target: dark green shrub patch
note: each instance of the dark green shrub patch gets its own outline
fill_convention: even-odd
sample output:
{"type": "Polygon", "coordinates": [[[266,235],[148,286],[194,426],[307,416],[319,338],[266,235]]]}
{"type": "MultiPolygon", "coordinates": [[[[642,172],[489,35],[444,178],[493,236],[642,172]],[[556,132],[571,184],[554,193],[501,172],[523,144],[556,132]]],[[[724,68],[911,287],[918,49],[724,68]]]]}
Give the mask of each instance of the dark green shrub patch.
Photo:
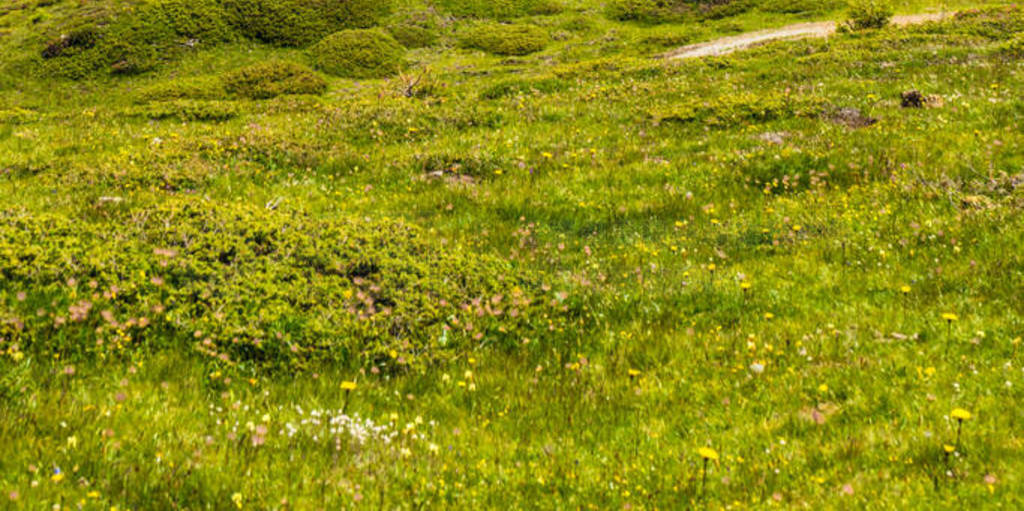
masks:
{"type": "Polygon", "coordinates": [[[488,18],[504,20],[534,15],[554,14],[563,10],[559,0],[436,0],[435,4],[443,11],[458,17],[488,18]]]}
{"type": "Polygon", "coordinates": [[[224,4],[235,27],[248,38],[281,46],[305,46],[313,43],[329,33],[328,23],[324,16],[317,14],[312,3],[299,0],[224,0],[224,4]]]}
{"type": "Polygon", "coordinates": [[[532,25],[521,24],[515,25],[493,24],[476,26],[460,36],[460,42],[463,47],[477,49],[498,55],[519,56],[530,54],[543,50],[549,41],[549,35],[543,28],[532,25]]]}
{"type": "Polygon", "coordinates": [[[305,66],[290,62],[274,61],[249,66],[225,74],[223,78],[225,87],[228,92],[234,95],[250,99],[267,99],[286,94],[301,94],[320,95],[327,91],[327,83],[323,78],[305,66]]]}
{"type": "Polygon", "coordinates": [[[1024,58],[1024,35],[1019,35],[999,46],[999,53],[1002,55],[1013,58],[1024,58]]]}
{"type": "Polygon", "coordinates": [[[43,69],[46,74],[78,79],[95,73],[134,74],[151,70],[164,61],[174,59],[188,50],[234,39],[234,34],[229,25],[224,11],[212,0],[187,1],[183,0],[164,0],[157,3],[146,5],[134,11],[123,11],[91,25],[74,27],[47,43],[40,53],[43,69]]]}
{"type": "Polygon", "coordinates": [[[441,23],[440,16],[430,8],[421,10],[408,10],[396,14],[387,26],[387,31],[401,44],[409,49],[426,47],[434,45],[440,38],[441,23]]]}
{"type": "Polygon", "coordinates": [[[130,110],[131,115],[139,115],[153,120],[176,119],[184,122],[197,121],[224,121],[236,117],[239,113],[239,108],[233,102],[219,101],[185,100],[165,101],[155,102],[130,110]]]}
{"type": "Polygon", "coordinates": [[[253,39],[282,46],[306,46],[314,43],[331,33],[344,29],[367,28],[377,25],[391,10],[391,1],[384,0],[223,0],[234,24],[240,32],[253,39]]]}
{"type": "Polygon", "coordinates": [[[378,29],[367,29],[365,30],[346,30],[330,35],[311,48],[309,52],[316,68],[331,75],[353,78],[378,78],[391,76],[398,73],[404,65],[404,48],[390,35],[378,29]]]}
{"type": "MultiPolygon", "coordinates": [[[[418,229],[394,220],[321,219],[301,212],[177,199],[148,210],[143,214],[113,213],[118,227],[52,215],[6,212],[0,215],[0,315],[13,328],[5,340],[32,352],[114,355],[143,347],[194,350],[232,364],[293,365],[314,358],[353,363],[385,358],[390,350],[433,358],[484,343],[514,346],[530,331],[531,311],[542,305],[535,284],[516,275],[505,261],[434,244],[418,229]]],[[[537,315],[538,329],[549,325],[537,315]]]]}
{"type": "Polygon", "coordinates": [[[879,29],[888,25],[894,13],[892,5],[886,0],[855,0],[850,5],[847,21],[843,24],[842,28],[855,31],[860,30],[875,29],[879,29]]]}
{"type": "Polygon", "coordinates": [[[824,111],[826,104],[823,100],[785,95],[761,95],[750,93],[738,93],[731,95],[724,95],[708,100],[696,100],[652,113],[651,117],[659,124],[668,123],[683,123],[700,122],[710,126],[723,127],[741,123],[762,122],[794,117],[811,117],[819,115],[824,111]]]}

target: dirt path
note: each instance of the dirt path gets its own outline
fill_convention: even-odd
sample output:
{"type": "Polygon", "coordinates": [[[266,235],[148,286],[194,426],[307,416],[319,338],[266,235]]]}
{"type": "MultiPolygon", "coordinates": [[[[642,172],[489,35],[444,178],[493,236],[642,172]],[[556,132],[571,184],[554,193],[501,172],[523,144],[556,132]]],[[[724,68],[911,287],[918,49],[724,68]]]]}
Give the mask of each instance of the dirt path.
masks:
{"type": "MultiPolygon", "coordinates": [[[[682,59],[727,54],[762,43],[774,40],[787,39],[797,39],[819,37],[826,37],[836,32],[836,22],[813,22],[796,24],[774,29],[746,33],[682,47],[665,54],[664,57],[671,59],[682,59]]],[[[929,13],[893,17],[892,23],[898,26],[902,26],[940,20],[953,15],[950,13],[929,13]]]]}

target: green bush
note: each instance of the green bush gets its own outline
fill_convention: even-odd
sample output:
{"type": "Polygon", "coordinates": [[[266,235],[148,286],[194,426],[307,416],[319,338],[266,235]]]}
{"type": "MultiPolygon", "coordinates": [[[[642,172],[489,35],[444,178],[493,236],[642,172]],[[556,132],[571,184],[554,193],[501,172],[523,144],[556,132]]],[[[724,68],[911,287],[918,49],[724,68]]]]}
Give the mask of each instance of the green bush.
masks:
{"type": "Polygon", "coordinates": [[[315,43],[327,35],[343,29],[368,28],[377,25],[391,10],[391,0],[222,0],[238,30],[250,38],[276,45],[302,47],[315,43]]]}
{"type": "Polygon", "coordinates": [[[479,25],[469,30],[460,37],[460,43],[463,47],[479,49],[493,54],[517,56],[525,55],[543,50],[549,41],[548,33],[542,28],[534,25],[518,24],[513,25],[497,24],[479,25]]]}
{"type": "Polygon", "coordinates": [[[848,19],[845,23],[845,27],[850,30],[857,30],[878,29],[883,28],[888,25],[894,13],[894,10],[887,0],[854,0],[850,5],[848,12],[848,19]]]}
{"type": "Polygon", "coordinates": [[[841,8],[844,4],[843,0],[767,0],[759,5],[758,9],[765,12],[795,14],[804,13],[822,13],[831,11],[841,8]]]}
{"type": "Polygon", "coordinates": [[[1013,38],[1024,31],[1024,9],[1017,7],[999,7],[995,8],[967,10],[959,12],[951,19],[938,23],[925,24],[908,28],[908,30],[919,32],[958,35],[966,35],[1001,41],[1005,41],[1013,38]]]}
{"type": "Polygon", "coordinates": [[[171,199],[139,212],[125,205],[108,212],[110,220],[85,221],[60,215],[0,211],[0,317],[19,324],[6,340],[31,353],[109,357],[143,348],[192,351],[230,364],[243,363],[283,367],[318,358],[357,364],[385,356],[392,348],[434,358],[484,343],[516,347],[524,336],[534,337],[529,321],[546,330],[553,316],[532,310],[543,306],[538,285],[514,273],[508,263],[496,257],[450,248],[442,250],[418,229],[398,221],[327,218],[294,211],[191,199],[171,199]]]}
{"type": "Polygon", "coordinates": [[[624,21],[637,21],[647,23],[661,23],[683,21],[691,11],[690,5],[681,0],[610,0],[606,5],[606,16],[613,20],[624,21]]]}
{"type": "Polygon", "coordinates": [[[234,25],[244,36],[260,41],[281,46],[305,46],[318,40],[330,31],[327,20],[316,12],[311,3],[300,0],[224,0],[224,4],[234,25]]]}
{"type": "Polygon", "coordinates": [[[236,36],[229,22],[226,11],[214,0],[163,0],[158,3],[141,8],[138,12],[138,16],[150,22],[165,25],[182,38],[184,43],[191,46],[198,45],[208,45],[233,40],[236,36]]]}
{"type": "Polygon", "coordinates": [[[437,42],[440,36],[441,23],[440,18],[433,10],[411,10],[396,14],[387,26],[388,31],[401,45],[411,49],[432,46],[437,42]]]}
{"type": "Polygon", "coordinates": [[[70,27],[67,32],[52,40],[41,50],[42,68],[46,74],[78,79],[100,72],[120,74],[135,74],[151,70],[163,62],[175,58],[188,49],[217,43],[233,39],[234,35],[228,24],[225,12],[212,0],[164,0],[157,3],[146,5],[134,11],[127,11],[95,24],[70,27]]]}
{"type": "Polygon", "coordinates": [[[1024,58],[1024,35],[1018,35],[1018,36],[1000,45],[999,52],[1002,55],[1013,58],[1024,58]]]}
{"type": "Polygon", "coordinates": [[[378,78],[391,76],[398,73],[404,65],[404,48],[390,35],[378,29],[357,29],[341,31],[328,36],[309,50],[315,68],[332,75],[353,78],[378,78]]]}
{"type": "Polygon", "coordinates": [[[436,0],[435,5],[445,12],[457,17],[488,18],[504,20],[533,15],[548,15],[560,12],[562,7],[558,0],[436,0]]]}
{"type": "Polygon", "coordinates": [[[748,11],[756,6],[756,2],[752,0],[610,0],[605,7],[605,13],[607,17],[620,21],[635,21],[652,24],[702,20],[714,20],[738,15],[748,11]]]}
{"type": "Polygon", "coordinates": [[[331,32],[344,29],[363,28],[370,28],[376,26],[393,11],[393,0],[313,0],[313,4],[319,15],[323,16],[330,25],[331,32]]]}
{"type": "Polygon", "coordinates": [[[223,78],[225,88],[231,94],[250,99],[267,99],[286,94],[301,94],[320,95],[327,91],[327,83],[323,78],[305,66],[289,62],[266,62],[242,68],[225,74],[223,78]]]}

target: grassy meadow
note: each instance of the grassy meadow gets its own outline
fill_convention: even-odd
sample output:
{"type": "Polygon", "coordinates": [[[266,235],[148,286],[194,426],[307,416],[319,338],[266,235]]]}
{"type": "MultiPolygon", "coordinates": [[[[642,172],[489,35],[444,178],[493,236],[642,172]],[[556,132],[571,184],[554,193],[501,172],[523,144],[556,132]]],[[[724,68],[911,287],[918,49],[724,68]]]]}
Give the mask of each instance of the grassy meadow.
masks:
{"type": "Polygon", "coordinates": [[[959,12],[942,22],[839,32],[826,39],[778,41],[722,56],[675,60],[658,57],[686,44],[804,21],[846,20],[847,4],[827,1],[481,0],[310,1],[282,0],[10,0],[0,6],[0,509],[761,509],[1019,509],[1024,503],[1024,8],[1005,2],[907,0],[893,5],[896,13],[959,12]]]}

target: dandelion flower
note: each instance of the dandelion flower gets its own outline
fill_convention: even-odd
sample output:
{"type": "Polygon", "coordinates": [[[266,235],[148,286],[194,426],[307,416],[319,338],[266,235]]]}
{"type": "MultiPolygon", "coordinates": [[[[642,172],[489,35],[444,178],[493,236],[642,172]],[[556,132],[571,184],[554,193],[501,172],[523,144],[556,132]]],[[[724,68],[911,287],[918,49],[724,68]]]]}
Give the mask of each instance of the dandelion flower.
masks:
{"type": "Polygon", "coordinates": [[[900,289],[901,293],[905,294],[909,294],[911,290],[911,287],[908,285],[903,285],[900,289]]]}
{"type": "Polygon", "coordinates": [[[697,450],[698,454],[702,459],[714,461],[719,461],[719,455],[714,449],[707,447],[702,447],[697,450]]]}
{"type": "Polygon", "coordinates": [[[948,453],[952,453],[955,451],[955,447],[953,445],[945,444],[944,443],[943,448],[944,452],[948,453]]]}
{"type": "Polygon", "coordinates": [[[637,377],[641,375],[641,371],[634,369],[629,369],[628,372],[629,378],[633,378],[637,377]]]}
{"type": "Polygon", "coordinates": [[[356,382],[352,381],[344,381],[341,383],[341,387],[343,390],[350,391],[354,390],[358,387],[357,386],[356,382]]]}
{"type": "Polygon", "coordinates": [[[960,421],[970,420],[972,416],[970,412],[961,408],[957,408],[951,411],[950,416],[960,421]]]}
{"type": "Polygon", "coordinates": [[[942,319],[943,319],[950,323],[958,320],[958,316],[954,313],[948,312],[941,314],[942,319]]]}

